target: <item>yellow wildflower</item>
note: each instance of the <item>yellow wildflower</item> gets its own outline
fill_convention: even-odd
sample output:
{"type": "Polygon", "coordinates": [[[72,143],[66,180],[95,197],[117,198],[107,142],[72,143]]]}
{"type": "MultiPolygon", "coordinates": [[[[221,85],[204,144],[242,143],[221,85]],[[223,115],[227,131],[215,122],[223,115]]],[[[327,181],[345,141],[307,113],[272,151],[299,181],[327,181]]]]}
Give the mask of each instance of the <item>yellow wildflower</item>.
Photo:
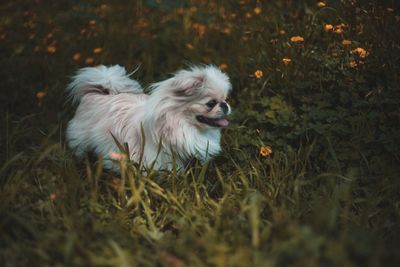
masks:
{"type": "Polygon", "coordinates": [[[351,45],[352,44],[351,40],[343,40],[342,43],[344,45],[351,45]]]}
{"type": "Polygon", "coordinates": [[[219,65],[219,68],[222,70],[227,70],[228,69],[228,65],[225,63],[223,63],[219,65]]]}
{"type": "Polygon", "coordinates": [[[260,70],[256,70],[254,74],[257,79],[261,79],[263,76],[263,72],[260,70]]]}
{"type": "Polygon", "coordinates": [[[56,47],[52,45],[49,45],[47,48],[47,52],[51,54],[54,54],[56,51],[56,47]]]}
{"type": "Polygon", "coordinates": [[[304,40],[304,38],[300,36],[294,36],[290,38],[290,41],[293,42],[303,42],[304,40]]]}
{"type": "Polygon", "coordinates": [[[92,65],[94,63],[94,59],[92,57],[88,57],[87,59],[86,57],[85,63],[88,65],[92,65]]]}
{"type": "Polygon", "coordinates": [[[354,53],[358,54],[361,58],[364,58],[368,56],[369,54],[366,50],[360,47],[359,47],[355,49],[354,48],[353,53],[354,53]]]}
{"type": "Polygon", "coordinates": [[[324,29],[326,32],[334,30],[333,29],[333,25],[331,24],[325,24],[324,27],[324,29]]]}
{"type": "Polygon", "coordinates": [[[256,15],[260,14],[262,11],[263,10],[259,7],[255,7],[257,8],[253,8],[255,9],[253,10],[256,15]]]}
{"type": "Polygon", "coordinates": [[[232,30],[233,29],[229,26],[227,27],[226,27],[221,31],[224,33],[228,35],[231,34],[232,30]]]}
{"type": "Polygon", "coordinates": [[[260,146],[260,150],[259,152],[261,156],[266,157],[272,154],[272,152],[273,152],[271,147],[269,146],[262,146],[261,148],[260,146]]]}
{"type": "Polygon", "coordinates": [[[284,64],[285,66],[286,64],[286,66],[290,64],[291,60],[290,58],[284,57],[282,60],[284,64]]]}
{"type": "Polygon", "coordinates": [[[346,24],[342,23],[339,24],[335,26],[338,28],[343,28],[341,29],[346,28],[346,24]]]}
{"type": "Polygon", "coordinates": [[[195,49],[194,48],[193,44],[189,43],[187,43],[186,46],[187,48],[193,50],[191,49],[195,49]]]}
{"type": "Polygon", "coordinates": [[[72,58],[74,61],[79,61],[81,57],[81,54],[79,53],[75,53],[72,58]]]}
{"type": "Polygon", "coordinates": [[[335,28],[334,32],[338,34],[342,34],[343,33],[343,29],[341,28],[335,28]]]}
{"type": "Polygon", "coordinates": [[[46,93],[42,91],[40,91],[36,93],[36,96],[39,101],[43,99],[46,95],[46,93]]]}
{"type": "Polygon", "coordinates": [[[94,54],[98,54],[102,52],[104,50],[102,48],[98,47],[99,48],[95,48],[93,51],[94,54]]]}
{"type": "Polygon", "coordinates": [[[334,29],[334,32],[338,34],[339,34],[343,33],[345,28],[346,28],[346,25],[343,23],[339,23],[341,24],[336,25],[334,29]]]}

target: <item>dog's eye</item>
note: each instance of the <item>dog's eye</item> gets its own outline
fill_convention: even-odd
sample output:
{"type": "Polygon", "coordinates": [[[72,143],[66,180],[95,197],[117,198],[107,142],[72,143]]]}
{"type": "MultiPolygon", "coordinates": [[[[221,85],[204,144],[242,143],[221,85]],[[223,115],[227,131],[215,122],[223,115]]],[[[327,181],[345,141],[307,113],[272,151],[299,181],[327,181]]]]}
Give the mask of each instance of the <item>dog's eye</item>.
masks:
{"type": "Polygon", "coordinates": [[[215,100],[210,100],[210,101],[205,104],[210,108],[213,108],[218,102],[215,100]]]}

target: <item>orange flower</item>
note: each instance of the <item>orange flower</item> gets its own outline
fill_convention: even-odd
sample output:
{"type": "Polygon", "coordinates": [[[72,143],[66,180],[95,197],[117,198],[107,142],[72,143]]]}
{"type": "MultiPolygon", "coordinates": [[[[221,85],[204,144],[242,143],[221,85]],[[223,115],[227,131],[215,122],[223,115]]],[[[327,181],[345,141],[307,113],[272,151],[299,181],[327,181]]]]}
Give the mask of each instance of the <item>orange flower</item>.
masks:
{"type": "Polygon", "coordinates": [[[89,23],[90,26],[95,26],[97,22],[96,20],[90,20],[89,23]]]}
{"type": "Polygon", "coordinates": [[[285,66],[286,64],[286,66],[290,64],[291,60],[290,58],[284,57],[282,60],[284,64],[285,66]]]}
{"type": "Polygon", "coordinates": [[[43,99],[46,95],[46,93],[42,91],[40,91],[36,93],[36,96],[39,101],[43,99]]]}
{"type": "Polygon", "coordinates": [[[338,34],[339,34],[343,33],[345,28],[346,28],[346,25],[343,23],[339,23],[341,24],[336,25],[334,29],[334,32],[338,34]]]}
{"type": "Polygon", "coordinates": [[[280,29],[279,34],[284,35],[286,33],[285,30],[281,30],[280,29]]]}
{"type": "Polygon", "coordinates": [[[304,38],[300,36],[294,36],[290,38],[290,41],[293,42],[303,42],[304,40],[304,38]]]}
{"type": "Polygon", "coordinates": [[[342,43],[344,45],[351,45],[352,44],[351,40],[343,40],[342,43]]]}
{"type": "Polygon", "coordinates": [[[257,8],[253,8],[255,9],[253,10],[256,15],[260,14],[262,11],[263,10],[259,7],[255,7],[257,8]]]}
{"type": "Polygon", "coordinates": [[[193,44],[189,43],[187,43],[186,46],[187,48],[193,50],[191,49],[195,49],[194,48],[193,44]]]}
{"type": "Polygon", "coordinates": [[[92,65],[94,63],[94,59],[92,57],[88,57],[87,59],[86,57],[85,63],[88,65],[92,65]]]}
{"type": "Polygon", "coordinates": [[[254,74],[257,79],[261,79],[263,76],[263,72],[260,70],[256,70],[254,74]]]}
{"type": "Polygon", "coordinates": [[[334,30],[333,29],[333,25],[331,24],[325,24],[324,27],[324,29],[326,32],[334,30]]]}
{"type": "Polygon", "coordinates": [[[94,54],[98,54],[102,52],[104,50],[102,48],[98,47],[99,48],[95,48],[93,51],[94,54]]]}
{"type": "Polygon", "coordinates": [[[342,23],[339,24],[334,27],[345,29],[343,28],[346,28],[346,24],[342,23]]]}
{"type": "Polygon", "coordinates": [[[222,70],[227,70],[228,69],[228,65],[225,63],[223,63],[219,65],[219,68],[222,70]]]}
{"type": "Polygon", "coordinates": [[[47,52],[51,54],[54,54],[56,51],[56,47],[52,45],[51,45],[47,47],[47,52]]]}
{"type": "Polygon", "coordinates": [[[338,34],[342,34],[344,32],[342,28],[337,28],[333,31],[338,34]]]}
{"type": "Polygon", "coordinates": [[[43,99],[46,95],[46,93],[42,91],[40,91],[36,93],[36,97],[38,101],[38,106],[41,107],[43,103],[43,99]]]}
{"type": "Polygon", "coordinates": [[[366,50],[360,47],[357,48],[352,51],[352,52],[357,54],[362,58],[366,58],[369,54],[366,50]]]}
{"type": "Polygon", "coordinates": [[[321,8],[326,6],[326,3],[321,1],[322,2],[318,2],[317,5],[317,6],[321,8]]]}
{"type": "Polygon", "coordinates": [[[269,146],[262,146],[261,148],[260,146],[260,150],[259,152],[261,156],[266,157],[272,154],[272,152],[273,152],[271,147],[269,146]]]}
{"type": "Polygon", "coordinates": [[[224,33],[228,35],[231,34],[232,30],[232,28],[228,26],[229,27],[225,27],[222,31],[224,33]]]}
{"type": "Polygon", "coordinates": [[[72,58],[73,58],[74,61],[79,61],[81,57],[81,54],[79,53],[75,53],[72,58]]]}

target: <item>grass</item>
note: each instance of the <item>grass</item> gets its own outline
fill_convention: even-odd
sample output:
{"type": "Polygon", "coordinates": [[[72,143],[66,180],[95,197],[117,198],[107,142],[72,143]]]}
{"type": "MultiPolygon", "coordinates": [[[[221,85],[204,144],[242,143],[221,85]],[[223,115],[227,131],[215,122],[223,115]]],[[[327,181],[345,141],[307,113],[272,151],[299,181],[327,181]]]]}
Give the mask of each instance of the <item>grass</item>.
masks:
{"type": "Polygon", "coordinates": [[[58,1],[37,0],[30,3],[18,0],[0,5],[1,81],[0,112],[0,261],[2,266],[318,266],[397,266],[400,262],[398,251],[400,237],[399,158],[400,145],[399,76],[399,6],[396,1],[325,1],[325,6],[314,1],[151,1],[115,1],[111,2],[70,0],[58,1]],[[121,64],[132,70],[141,65],[134,76],[145,85],[162,79],[189,63],[212,63],[227,71],[235,88],[229,101],[234,109],[230,126],[223,131],[223,153],[204,167],[194,161],[184,173],[152,171],[143,176],[131,162],[120,176],[104,172],[96,160],[76,161],[64,144],[64,126],[73,114],[73,108],[65,105],[64,89],[74,71],[82,66],[102,64],[121,64]]]}

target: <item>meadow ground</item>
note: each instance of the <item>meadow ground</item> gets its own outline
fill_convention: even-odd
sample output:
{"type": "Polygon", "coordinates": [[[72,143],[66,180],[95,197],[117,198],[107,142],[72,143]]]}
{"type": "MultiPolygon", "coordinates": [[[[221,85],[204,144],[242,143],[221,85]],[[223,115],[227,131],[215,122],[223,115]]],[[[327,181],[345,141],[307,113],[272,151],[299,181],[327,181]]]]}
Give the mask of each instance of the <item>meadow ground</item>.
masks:
{"type": "Polygon", "coordinates": [[[17,0],[0,3],[0,104],[0,266],[346,266],[398,266],[400,242],[400,112],[399,108],[400,40],[400,7],[397,1],[365,1],[351,0],[318,2],[309,0],[255,1],[219,1],[149,0],[131,1],[35,0],[29,1],[17,0]],[[189,63],[213,63],[228,73],[234,88],[229,100],[234,110],[229,127],[223,130],[223,153],[205,167],[195,162],[183,173],[154,171],[142,176],[131,162],[125,175],[118,176],[103,172],[99,163],[91,161],[77,162],[65,146],[64,131],[66,123],[73,115],[74,109],[65,104],[64,89],[74,71],[83,66],[121,64],[131,71],[141,66],[133,76],[145,85],[164,78],[189,63]]]}

